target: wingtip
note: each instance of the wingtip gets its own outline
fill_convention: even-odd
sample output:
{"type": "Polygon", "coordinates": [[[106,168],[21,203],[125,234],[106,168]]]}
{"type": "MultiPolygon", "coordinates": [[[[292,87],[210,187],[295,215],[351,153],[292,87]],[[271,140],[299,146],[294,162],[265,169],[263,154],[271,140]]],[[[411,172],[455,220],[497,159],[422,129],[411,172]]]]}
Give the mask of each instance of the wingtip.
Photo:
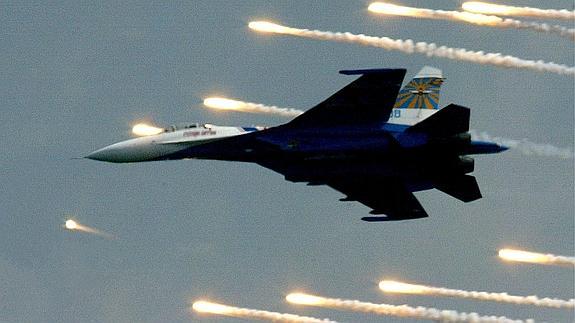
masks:
{"type": "Polygon", "coordinates": [[[345,75],[355,75],[374,74],[381,74],[397,72],[401,72],[405,73],[407,69],[401,68],[383,68],[379,69],[367,69],[345,70],[340,70],[339,73],[345,75]]]}

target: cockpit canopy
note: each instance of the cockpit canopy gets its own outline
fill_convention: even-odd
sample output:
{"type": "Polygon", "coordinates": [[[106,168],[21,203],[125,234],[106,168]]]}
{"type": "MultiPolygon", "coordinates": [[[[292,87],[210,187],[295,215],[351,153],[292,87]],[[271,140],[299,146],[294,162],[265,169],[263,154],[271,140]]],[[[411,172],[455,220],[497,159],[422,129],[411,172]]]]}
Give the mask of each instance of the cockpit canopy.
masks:
{"type": "Polygon", "coordinates": [[[213,125],[209,124],[189,123],[185,124],[180,124],[172,125],[164,129],[165,132],[172,132],[185,129],[193,129],[198,128],[207,129],[211,129],[213,125]]]}

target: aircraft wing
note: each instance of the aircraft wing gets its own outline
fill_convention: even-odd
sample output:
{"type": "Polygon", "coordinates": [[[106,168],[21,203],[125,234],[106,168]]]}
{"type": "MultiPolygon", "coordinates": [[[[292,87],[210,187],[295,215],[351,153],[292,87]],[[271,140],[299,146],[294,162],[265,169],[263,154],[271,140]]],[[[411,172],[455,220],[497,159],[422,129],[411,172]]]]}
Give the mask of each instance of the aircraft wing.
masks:
{"type": "Polygon", "coordinates": [[[365,217],[361,219],[370,222],[406,220],[410,219],[423,218],[428,216],[423,208],[412,192],[408,191],[402,183],[389,178],[386,180],[371,179],[355,180],[336,180],[330,181],[327,185],[347,195],[342,201],[357,201],[373,209],[369,214],[380,215],[384,216],[365,217]]]}
{"type": "Polygon", "coordinates": [[[389,177],[370,176],[336,175],[321,173],[328,167],[322,163],[311,163],[292,161],[276,162],[259,162],[260,165],[284,175],[286,180],[294,182],[307,182],[311,185],[327,185],[347,196],[339,201],[357,201],[373,209],[370,213],[376,215],[384,214],[385,216],[365,217],[361,220],[372,222],[381,221],[394,221],[421,218],[429,216],[415,197],[400,180],[389,177]]]}
{"type": "Polygon", "coordinates": [[[348,70],[339,72],[346,75],[361,75],[360,77],[314,107],[285,125],[287,127],[319,127],[345,125],[362,125],[386,122],[389,118],[406,72],[406,69],[373,69],[369,70],[348,70]]]}

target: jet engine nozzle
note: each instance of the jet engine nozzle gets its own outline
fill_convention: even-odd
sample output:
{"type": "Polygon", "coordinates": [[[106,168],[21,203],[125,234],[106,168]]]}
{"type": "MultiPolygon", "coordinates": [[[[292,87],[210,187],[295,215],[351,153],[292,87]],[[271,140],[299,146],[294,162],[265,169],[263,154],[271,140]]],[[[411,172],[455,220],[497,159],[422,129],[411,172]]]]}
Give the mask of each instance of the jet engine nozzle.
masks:
{"type": "Polygon", "coordinates": [[[463,173],[463,174],[467,174],[473,172],[474,170],[474,159],[470,157],[466,156],[460,156],[459,159],[459,166],[463,173]]]}

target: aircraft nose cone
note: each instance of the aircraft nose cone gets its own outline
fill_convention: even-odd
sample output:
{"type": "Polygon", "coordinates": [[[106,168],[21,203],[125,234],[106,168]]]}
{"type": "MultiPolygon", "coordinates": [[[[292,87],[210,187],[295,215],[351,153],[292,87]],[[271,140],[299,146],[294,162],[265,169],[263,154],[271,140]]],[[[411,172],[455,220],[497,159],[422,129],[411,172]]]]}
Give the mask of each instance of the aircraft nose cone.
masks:
{"type": "Polygon", "coordinates": [[[85,158],[93,160],[102,161],[112,162],[116,162],[117,157],[115,152],[113,148],[107,147],[103,147],[105,148],[99,149],[85,156],[85,158]]]}
{"type": "Polygon", "coordinates": [[[165,153],[171,152],[168,146],[168,150],[164,149],[162,150],[161,146],[155,144],[155,138],[149,136],[147,137],[136,138],[116,143],[105,147],[88,154],[85,158],[100,161],[116,163],[126,163],[147,161],[152,160],[161,156],[165,153]]]}
{"type": "Polygon", "coordinates": [[[100,161],[111,162],[116,163],[131,162],[134,154],[133,152],[134,146],[131,141],[127,141],[123,142],[117,143],[97,150],[85,156],[85,158],[100,161]]]}

